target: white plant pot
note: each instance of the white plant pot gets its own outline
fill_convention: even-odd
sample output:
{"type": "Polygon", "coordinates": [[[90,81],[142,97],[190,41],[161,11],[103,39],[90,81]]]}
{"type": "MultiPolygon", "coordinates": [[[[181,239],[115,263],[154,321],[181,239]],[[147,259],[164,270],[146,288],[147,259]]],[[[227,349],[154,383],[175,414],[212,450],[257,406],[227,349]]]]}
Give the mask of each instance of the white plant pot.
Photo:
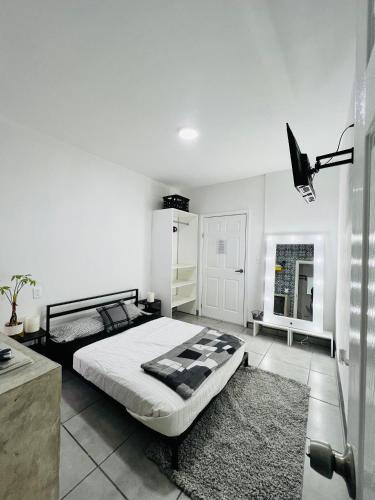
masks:
{"type": "Polygon", "coordinates": [[[10,326],[4,325],[3,328],[3,332],[5,335],[12,336],[19,334],[22,334],[23,330],[23,322],[18,323],[20,324],[14,326],[10,326]]]}

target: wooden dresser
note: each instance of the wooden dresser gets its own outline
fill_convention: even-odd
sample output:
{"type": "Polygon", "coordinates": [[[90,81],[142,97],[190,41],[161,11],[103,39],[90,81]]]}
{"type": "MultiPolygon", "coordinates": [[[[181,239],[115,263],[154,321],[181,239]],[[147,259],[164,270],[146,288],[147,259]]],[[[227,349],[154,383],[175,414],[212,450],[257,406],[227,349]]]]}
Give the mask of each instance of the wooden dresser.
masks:
{"type": "Polygon", "coordinates": [[[34,362],[0,375],[0,498],[6,500],[54,500],[59,498],[59,469],[60,423],[61,372],[60,366],[7,336],[0,334],[0,342],[9,346],[31,358],[34,362]]]}

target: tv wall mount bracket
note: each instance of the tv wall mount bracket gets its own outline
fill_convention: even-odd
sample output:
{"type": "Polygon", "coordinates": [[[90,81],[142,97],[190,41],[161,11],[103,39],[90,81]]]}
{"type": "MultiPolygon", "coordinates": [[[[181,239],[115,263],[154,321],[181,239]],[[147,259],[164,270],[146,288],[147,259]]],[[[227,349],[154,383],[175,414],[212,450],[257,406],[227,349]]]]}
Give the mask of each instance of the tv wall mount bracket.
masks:
{"type": "Polygon", "coordinates": [[[354,148],[347,149],[319,156],[316,157],[316,161],[315,166],[316,167],[311,170],[315,173],[317,173],[322,169],[328,168],[340,165],[350,164],[354,164],[354,148]],[[321,163],[322,160],[343,156],[350,155],[346,158],[341,160],[331,162],[321,163]]]}

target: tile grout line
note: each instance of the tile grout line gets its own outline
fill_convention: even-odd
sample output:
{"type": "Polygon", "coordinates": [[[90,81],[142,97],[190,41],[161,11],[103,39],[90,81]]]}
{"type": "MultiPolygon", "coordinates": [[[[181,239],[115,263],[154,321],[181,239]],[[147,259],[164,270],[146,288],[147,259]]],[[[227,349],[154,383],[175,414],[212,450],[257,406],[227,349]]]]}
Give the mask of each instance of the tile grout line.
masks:
{"type": "Polygon", "coordinates": [[[101,467],[104,463],[106,461],[124,444],[133,436],[136,430],[137,429],[133,429],[133,431],[126,437],[124,441],[123,441],[111,451],[109,455],[98,464],[98,467],[101,467]]]}
{"type": "MultiPolygon", "coordinates": [[[[261,356],[261,359],[257,366],[258,369],[264,358],[273,344],[275,342],[271,342],[267,349],[266,349],[264,353],[256,353],[255,351],[251,351],[249,348],[247,352],[252,352],[261,356]]],[[[256,337],[256,336],[251,335],[251,337],[257,338],[256,337]]]]}
{"type": "Polygon", "coordinates": [[[100,398],[92,402],[78,412],[73,415],[64,421],[65,422],[60,421],[61,425],[63,425],[65,428],[65,423],[69,422],[70,420],[79,415],[92,406],[103,399],[105,398],[102,395],[100,398]]]}
{"type": "Polygon", "coordinates": [[[125,500],[128,500],[128,497],[122,492],[118,486],[110,477],[106,472],[107,471],[103,470],[99,465],[98,468],[103,474],[111,483],[121,495],[125,500]]]}
{"type": "Polygon", "coordinates": [[[328,374],[328,373],[316,370],[310,368],[310,371],[313,371],[314,373],[318,373],[322,375],[325,375],[336,380],[337,380],[337,377],[334,375],[328,374]]]}
{"type": "MultiPolygon", "coordinates": [[[[277,359],[279,358],[271,358],[273,357],[269,358],[275,361],[287,364],[292,366],[298,368],[308,371],[310,369],[305,366],[297,365],[288,361],[277,359]]],[[[266,355],[268,352],[265,353],[265,354],[266,355]]]]}
{"type": "Polygon", "coordinates": [[[128,500],[126,496],[121,492],[118,487],[101,467],[104,462],[128,440],[133,433],[130,433],[124,441],[119,445],[102,461],[98,464],[94,459],[88,452],[79,442],[71,432],[63,426],[66,431],[95,465],[95,468],[92,470],[80,481],[65,495],[60,500],[64,498],[76,488],[93,472],[97,469],[99,469],[116,488],[126,500],[128,500]]]}
{"type": "Polygon", "coordinates": [[[336,408],[339,408],[339,405],[334,404],[316,397],[312,396],[309,396],[309,398],[313,399],[320,402],[327,404],[336,408]]]}
{"type": "Polygon", "coordinates": [[[262,356],[262,357],[258,365],[259,368],[260,366],[263,361],[263,360],[271,347],[272,346],[274,342],[271,342],[270,344],[262,356]]]}
{"type": "Polygon", "coordinates": [[[90,459],[95,464],[96,468],[98,465],[97,463],[93,458],[79,442],[75,437],[69,430],[64,427],[64,428],[66,431],[78,445],[83,451],[90,459]]]}
{"type": "Polygon", "coordinates": [[[116,483],[112,480],[101,466],[104,462],[118,450],[123,444],[129,440],[131,436],[135,433],[136,429],[135,426],[133,429],[125,439],[115,448],[112,451],[108,456],[99,463],[93,458],[90,454],[80,443],[76,438],[65,425],[68,421],[84,412],[84,411],[103,399],[105,398],[102,396],[96,400],[68,419],[61,424],[61,425],[76,443],[89,458],[95,466],[90,472],[86,475],[71,489],[62,497],[59,499],[62,500],[74,490],[88,477],[98,468],[114,486],[119,492],[124,499],[129,500],[125,495],[119,488],[116,483]]]}
{"type": "Polygon", "coordinates": [[[114,453],[126,442],[128,441],[130,437],[134,434],[135,430],[134,428],[132,432],[128,433],[130,434],[113,450],[112,450],[110,454],[104,459],[100,462],[98,463],[89,453],[79,442],[75,436],[64,426],[64,428],[68,433],[84,452],[94,463],[97,467],[99,467],[114,453]]]}
{"type": "Polygon", "coordinates": [[[87,478],[98,468],[97,466],[86,475],[72,488],[63,496],[61,498],[59,495],[59,500],[63,500],[64,499],[71,493],[87,478]]]}
{"type": "MultiPolygon", "coordinates": [[[[328,373],[320,372],[311,368],[312,360],[312,355],[309,361],[309,366],[307,367],[298,365],[285,360],[281,360],[277,358],[269,358],[284,363],[308,371],[306,385],[309,385],[310,377],[312,371],[331,378],[336,380],[336,378],[328,373]]],[[[259,368],[267,354],[268,354],[272,346],[278,342],[274,341],[271,343],[263,354],[252,351],[250,346],[248,347],[248,351],[261,356],[261,358],[257,366],[259,368]]],[[[334,404],[317,398],[313,398],[324,402],[328,402],[326,403],[331,405],[338,406],[334,404]]],[[[307,351],[312,353],[315,351],[307,351]]]]}

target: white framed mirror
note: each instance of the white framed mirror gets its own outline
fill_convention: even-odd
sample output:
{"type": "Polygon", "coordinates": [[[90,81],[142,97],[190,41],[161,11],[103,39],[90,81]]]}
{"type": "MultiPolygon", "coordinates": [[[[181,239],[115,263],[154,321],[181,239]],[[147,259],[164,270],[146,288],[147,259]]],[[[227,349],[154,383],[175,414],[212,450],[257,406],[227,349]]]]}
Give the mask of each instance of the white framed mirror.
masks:
{"type": "Polygon", "coordinates": [[[267,248],[264,305],[264,321],[275,325],[288,326],[307,331],[323,331],[323,301],[324,279],[324,240],[323,235],[311,234],[300,234],[286,235],[280,234],[278,235],[267,235],[266,240],[267,248]]]}

